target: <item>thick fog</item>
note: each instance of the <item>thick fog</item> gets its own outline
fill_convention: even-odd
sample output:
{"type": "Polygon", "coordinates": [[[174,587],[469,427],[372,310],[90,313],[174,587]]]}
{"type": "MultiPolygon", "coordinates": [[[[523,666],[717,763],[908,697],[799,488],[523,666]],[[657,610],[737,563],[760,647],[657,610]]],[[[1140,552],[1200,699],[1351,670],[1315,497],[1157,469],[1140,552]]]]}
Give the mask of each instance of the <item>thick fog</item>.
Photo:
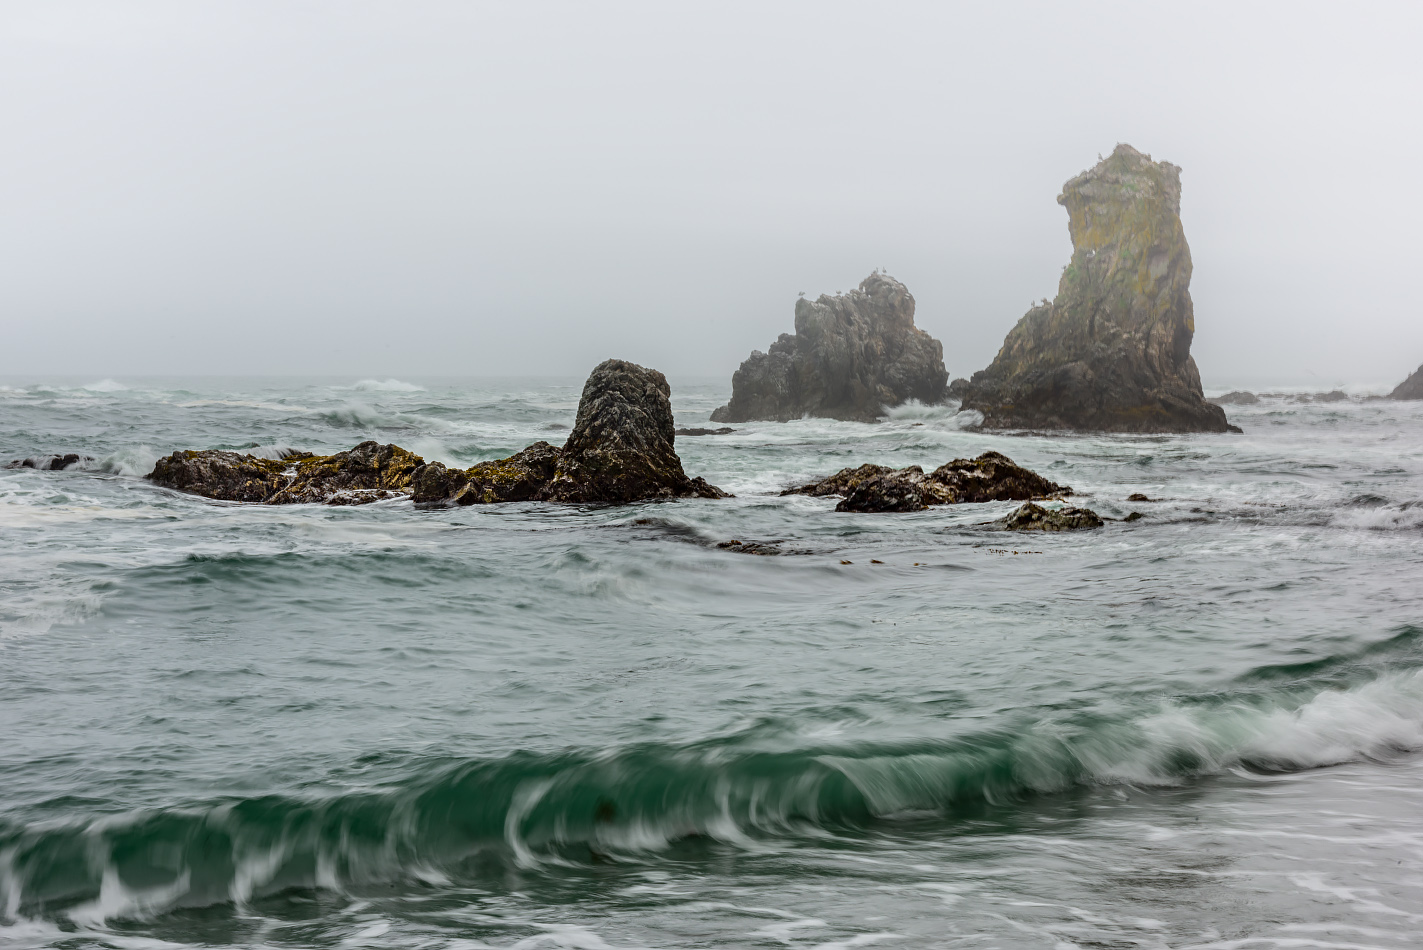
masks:
{"type": "Polygon", "coordinates": [[[1423,260],[1423,55],[1423,8],[1413,4],[863,4],[76,2],[10,0],[0,8],[0,372],[87,374],[579,374],[611,354],[684,375],[723,375],[792,326],[795,297],[848,289],[882,266],[915,293],[919,325],[941,339],[954,377],[982,368],[1032,301],[1053,294],[1071,249],[1059,187],[1122,141],[1183,167],[1183,218],[1195,265],[1196,357],[1208,385],[1395,383],[1423,361],[1417,261],[1423,260]]]}

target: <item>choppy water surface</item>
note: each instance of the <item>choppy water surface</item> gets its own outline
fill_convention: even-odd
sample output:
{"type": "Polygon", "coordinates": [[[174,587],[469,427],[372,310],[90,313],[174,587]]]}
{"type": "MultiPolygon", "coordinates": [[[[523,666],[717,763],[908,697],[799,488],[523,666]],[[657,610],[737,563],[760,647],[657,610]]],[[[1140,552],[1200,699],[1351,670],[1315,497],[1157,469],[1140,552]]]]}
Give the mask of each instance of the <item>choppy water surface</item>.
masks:
{"type": "MultiPolygon", "coordinates": [[[[1245,435],[1059,438],[966,432],[951,410],[905,407],[879,426],[813,421],[744,425],[732,436],[678,439],[685,466],[738,497],[599,509],[522,504],[423,512],[401,501],[354,508],[234,506],[158,490],[138,477],[176,448],[341,450],[370,437],[459,465],[566,437],[582,381],[247,380],[8,381],[0,391],[0,453],[85,452],[100,460],[79,472],[0,471],[0,937],[6,947],[818,947],[1109,948],[1416,947],[1423,925],[1423,404],[1286,402],[1228,410],[1245,435]],[[991,448],[1072,487],[1103,516],[1147,515],[1094,532],[1023,538],[982,528],[1014,505],[958,506],[905,515],[834,514],[834,500],[777,496],[780,487],[865,461],[932,466],[991,448]],[[786,557],[752,557],[716,548],[729,539],[785,542],[786,557]]],[[[725,388],[672,381],[679,425],[703,425],[725,388]]]]}

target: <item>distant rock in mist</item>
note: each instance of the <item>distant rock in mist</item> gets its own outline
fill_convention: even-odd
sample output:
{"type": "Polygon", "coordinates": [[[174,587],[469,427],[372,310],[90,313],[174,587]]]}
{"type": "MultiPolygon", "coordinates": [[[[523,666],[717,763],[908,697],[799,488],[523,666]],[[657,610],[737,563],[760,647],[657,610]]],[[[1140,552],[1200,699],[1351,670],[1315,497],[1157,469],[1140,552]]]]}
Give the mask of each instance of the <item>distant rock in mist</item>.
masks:
{"type": "Polygon", "coordinates": [[[1232,391],[1221,396],[1208,399],[1207,401],[1216,405],[1254,405],[1260,402],[1259,396],[1247,391],[1232,391]]]}
{"type": "Polygon", "coordinates": [[[993,364],[950,390],[966,408],[982,413],[985,428],[1027,428],[1130,432],[1221,432],[1233,430],[1221,408],[1205,401],[1198,371],[1190,352],[1195,320],[1188,287],[1193,267],[1179,215],[1180,169],[1122,144],[1094,168],[1068,181],[1057,201],[1067,208],[1074,255],[1062,275],[1056,300],[1032,308],[1009,333],[993,364]]]}
{"type": "Polygon", "coordinates": [[[1423,365],[1391,392],[1389,398],[1397,400],[1416,400],[1423,399],[1423,365]]]}
{"type": "Polygon", "coordinates": [[[795,308],[795,334],[781,334],[765,354],[754,350],[733,375],[731,401],[712,413],[713,422],[786,421],[806,416],[873,422],[886,408],[914,399],[930,404],[944,398],[947,378],[941,343],[914,325],[915,300],[902,283],[878,272],[864,279],[857,290],[835,296],[821,295],[817,300],[799,299],[795,308]]]}

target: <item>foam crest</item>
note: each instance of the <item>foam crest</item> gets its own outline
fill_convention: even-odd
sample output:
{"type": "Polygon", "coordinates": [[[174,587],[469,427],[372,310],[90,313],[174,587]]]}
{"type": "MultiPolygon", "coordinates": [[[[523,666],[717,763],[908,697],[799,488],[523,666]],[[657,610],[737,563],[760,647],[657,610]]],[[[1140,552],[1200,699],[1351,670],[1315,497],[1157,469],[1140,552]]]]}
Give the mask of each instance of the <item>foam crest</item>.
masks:
{"type": "Polygon", "coordinates": [[[392,378],[382,380],[373,378],[360,380],[347,388],[355,391],[378,392],[421,392],[426,391],[425,387],[392,378]]]}
{"type": "Polygon", "coordinates": [[[60,915],[81,923],[151,915],[172,907],[248,900],[292,885],[340,890],[365,883],[456,876],[472,856],[516,867],[577,867],[612,856],[631,861],[697,835],[752,850],[768,840],[822,837],[875,820],[927,814],[950,818],[963,806],[1009,806],[1019,798],[1093,785],[1166,786],[1239,768],[1278,770],[1305,769],[1423,749],[1423,671],[1390,671],[1351,688],[1277,689],[1224,700],[1165,702],[1119,718],[1054,718],[953,740],[857,743],[766,751],[752,733],[681,745],[656,744],[551,755],[527,754],[420,769],[383,789],[315,799],[275,796],[148,812],[63,827],[11,828],[0,832],[0,903],[11,917],[60,915]],[[157,853],[176,855],[164,881],[143,856],[157,853]],[[65,879],[60,892],[45,883],[65,879]]]}
{"type": "Polygon", "coordinates": [[[110,378],[106,378],[96,382],[84,385],[82,389],[89,392],[100,393],[108,393],[128,391],[129,387],[110,378]]]}

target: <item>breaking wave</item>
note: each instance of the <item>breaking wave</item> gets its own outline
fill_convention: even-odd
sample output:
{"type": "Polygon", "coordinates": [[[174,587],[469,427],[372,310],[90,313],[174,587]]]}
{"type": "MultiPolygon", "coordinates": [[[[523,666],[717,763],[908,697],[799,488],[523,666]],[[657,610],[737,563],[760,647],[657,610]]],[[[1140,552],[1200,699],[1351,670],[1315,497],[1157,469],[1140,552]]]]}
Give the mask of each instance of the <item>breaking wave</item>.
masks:
{"type": "Polygon", "coordinates": [[[862,833],[873,824],[909,817],[951,819],[965,809],[1009,806],[1028,797],[1100,785],[1165,786],[1241,768],[1275,771],[1305,769],[1423,749],[1423,670],[1389,668],[1418,652],[1421,631],[1409,627],[1385,645],[1300,666],[1263,668],[1237,682],[1229,694],[1159,703],[1128,715],[1046,718],[962,738],[767,749],[762,731],[683,744],[649,743],[605,750],[577,749],[558,754],[521,752],[498,758],[418,763],[382,787],[322,796],[280,794],[212,800],[78,823],[0,826],[0,907],[9,918],[67,918],[82,923],[158,913],[176,907],[236,902],[291,888],[345,889],[404,881],[451,881],[519,866],[551,871],[608,860],[635,861],[693,838],[737,847],[788,839],[862,833]]]}
{"type": "Polygon", "coordinates": [[[349,389],[359,391],[386,392],[421,392],[426,391],[425,387],[392,378],[383,380],[375,379],[363,379],[351,385],[349,389]]]}

